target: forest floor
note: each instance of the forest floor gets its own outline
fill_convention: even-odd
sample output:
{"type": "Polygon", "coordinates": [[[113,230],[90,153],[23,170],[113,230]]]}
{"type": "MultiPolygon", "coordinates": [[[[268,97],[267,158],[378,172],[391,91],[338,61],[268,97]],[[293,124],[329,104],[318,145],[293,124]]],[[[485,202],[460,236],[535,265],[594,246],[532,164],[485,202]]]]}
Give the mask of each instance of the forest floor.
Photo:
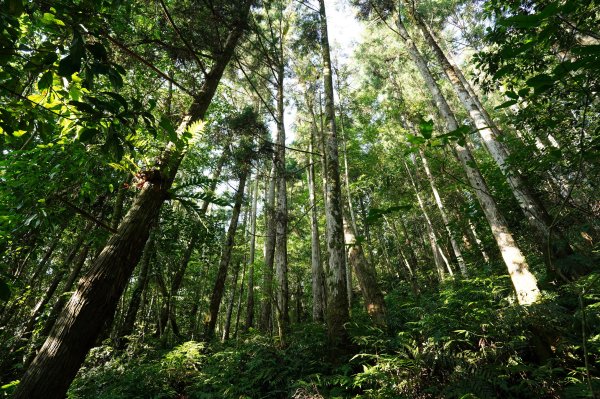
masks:
{"type": "Polygon", "coordinates": [[[117,351],[109,342],[92,350],[69,392],[69,398],[115,399],[120,398],[533,398],[588,398],[600,392],[600,289],[596,283],[599,274],[593,274],[578,282],[561,288],[560,294],[545,298],[541,303],[525,308],[515,305],[511,298],[510,284],[507,277],[482,277],[459,281],[449,281],[437,287],[423,290],[415,296],[408,284],[400,282],[386,288],[386,299],[388,327],[386,331],[372,327],[360,305],[360,298],[356,298],[348,330],[352,340],[345,357],[329,359],[324,326],[306,321],[295,324],[284,346],[275,338],[254,330],[223,343],[175,342],[172,337],[161,340],[133,336],[128,349],[117,351]]]}

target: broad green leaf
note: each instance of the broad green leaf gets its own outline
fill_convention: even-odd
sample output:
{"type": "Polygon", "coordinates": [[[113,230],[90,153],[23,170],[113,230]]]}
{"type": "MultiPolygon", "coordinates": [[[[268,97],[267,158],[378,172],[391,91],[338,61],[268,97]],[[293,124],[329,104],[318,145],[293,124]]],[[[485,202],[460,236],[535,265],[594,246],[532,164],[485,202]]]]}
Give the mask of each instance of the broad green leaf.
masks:
{"type": "Polygon", "coordinates": [[[88,142],[94,138],[98,136],[102,133],[97,129],[89,128],[85,128],[80,131],[79,136],[79,140],[83,142],[88,142]]]}

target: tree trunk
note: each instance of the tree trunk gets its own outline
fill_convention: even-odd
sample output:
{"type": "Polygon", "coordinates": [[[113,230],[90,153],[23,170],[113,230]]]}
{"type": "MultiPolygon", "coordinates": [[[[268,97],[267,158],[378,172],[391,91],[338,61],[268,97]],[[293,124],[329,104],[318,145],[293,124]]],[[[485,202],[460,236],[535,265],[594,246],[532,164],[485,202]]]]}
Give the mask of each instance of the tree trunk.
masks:
{"type": "Polygon", "coordinates": [[[161,313],[161,320],[157,334],[158,336],[162,336],[169,321],[173,322],[173,317],[175,314],[175,304],[174,302],[179,290],[181,287],[186,270],[195,247],[198,240],[198,233],[194,231],[185,252],[184,253],[180,265],[172,279],[170,290],[167,294],[161,313]]]}
{"type": "Polygon", "coordinates": [[[254,324],[254,267],[256,247],[256,230],[257,208],[258,196],[259,180],[257,175],[254,187],[252,197],[251,217],[250,226],[250,244],[248,264],[249,269],[248,272],[248,288],[246,308],[246,316],[244,326],[244,331],[248,331],[254,324]]]}
{"type": "Polygon", "coordinates": [[[383,295],[378,285],[375,268],[366,261],[362,247],[356,238],[352,225],[345,220],[344,222],[345,242],[348,247],[348,263],[354,270],[362,292],[365,308],[371,319],[376,326],[385,327],[386,323],[385,316],[385,305],[383,295]]]}
{"type": "Polygon", "coordinates": [[[265,332],[271,331],[272,319],[273,277],[274,252],[276,239],[275,230],[275,216],[274,212],[275,196],[275,166],[274,164],[265,186],[268,191],[265,196],[265,215],[266,221],[264,251],[264,266],[263,275],[264,297],[261,306],[261,312],[260,329],[265,332]]]}
{"type": "Polygon", "coordinates": [[[325,155],[327,160],[327,168],[325,174],[327,178],[326,185],[327,200],[326,204],[327,246],[329,254],[329,267],[327,271],[328,291],[327,317],[328,337],[333,352],[340,350],[349,337],[344,326],[349,319],[348,302],[346,284],[346,270],[341,192],[338,153],[338,144],[335,120],[335,113],[331,62],[327,28],[327,24],[324,0],[319,0],[321,44],[322,55],[325,99],[325,123],[327,132],[324,157],[325,155]]]}
{"type": "Polygon", "coordinates": [[[277,82],[277,144],[275,154],[275,159],[277,183],[276,229],[276,239],[274,259],[275,264],[277,287],[277,319],[280,338],[284,336],[289,326],[290,321],[289,316],[289,298],[288,277],[287,244],[287,200],[286,181],[285,158],[285,140],[284,111],[284,96],[283,92],[284,76],[284,66],[282,61],[278,67],[277,82]]]}
{"type": "Polygon", "coordinates": [[[423,166],[431,187],[436,203],[441,215],[444,225],[449,237],[451,245],[457,260],[462,276],[465,277],[468,275],[466,265],[459,245],[450,227],[450,222],[437,189],[426,158],[422,149],[419,150],[419,151],[423,166]]]}
{"type": "MultiPolygon", "coordinates": [[[[500,213],[485,181],[476,167],[475,161],[468,147],[462,145],[457,141],[454,145],[455,153],[466,173],[469,182],[479,202],[489,224],[510,276],[517,295],[518,303],[525,305],[532,304],[537,300],[540,294],[536,278],[530,271],[524,256],[515,241],[502,214],[500,213]]],[[[398,30],[406,45],[410,56],[423,78],[432,96],[436,107],[445,121],[447,129],[451,131],[458,129],[458,124],[455,117],[441,91],[428,68],[423,57],[417,49],[399,18],[397,24],[398,30]]]]}
{"type": "MultiPolygon", "coordinates": [[[[150,226],[156,223],[161,206],[167,198],[167,193],[175,177],[179,165],[183,156],[175,145],[169,145],[162,159],[158,170],[145,182],[117,231],[108,240],[106,245],[92,265],[90,271],[82,278],[76,291],[57,320],[50,335],[23,377],[13,397],[17,399],[62,399],[89,350],[96,340],[106,320],[113,314],[125,287],[142,253],[149,234],[150,226]]],[[[237,43],[244,29],[250,6],[249,1],[241,14],[242,18],[226,40],[223,50],[216,54],[214,63],[201,89],[178,130],[181,135],[189,123],[203,118],[210,104],[224,70],[232,56],[237,43]]]]}
{"type": "Polygon", "coordinates": [[[424,203],[419,192],[419,187],[414,179],[407,163],[403,160],[406,170],[416,195],[418,203],[424,218],[425,218],[429,239],[432,250],[433,258],[439,275],[440,281],[443,281],[445,277],[445,267],[452,276],[453,272],[447,259],[442,250],[440,245],[432,223],[424,203]]]}
{"type": "Polygon", "coordinates": [[[324,286],[323,282],[324,278],[321,263],[321,252],[319,238],[318,216],[316,195],[315,188],[315,171],[312,153],[313,147],[314,130],[311,134],[311,139],[309,145],[309,164],[307,169],[308,173],[309,205],[311,209],[311,262],[312,294],[313,301],[312,316],[314,322],[324,322],[325,309],[324,286]]]}
{"type": "Polygon", "coordinates": [[[211,297],[209,309],[209,319],[205,327],[205,339],[210,340],[214,335],[219,310],[224,291],[225,282],[230,262],[232,250],[234,245],[235,235],[237,230],[239,217],[243,200],[246,181],[250,165],[241,165],[242,170],[239,177],[239,184],[236,192],[234,196],[234,205],[231,218],[222,252],[216,279],[211,297]]]}
{"type": "MultiPolygon", "coordinates": [[[[547,211],[529,188],[524,178],[508,164],[508,154],[506,148],[498,141],[496,132],[500,132],[485,110],[478,105],[479,101],[473,97],[462,81],[457,69],[450,62],[425,23],[420,16],[412,11],[413,19],[441,65],[453,88],[478,130],[484,144],[504,175],[516,199],[529,223],[538,237],[538,245],[545,256],[546,263],[550,271],[561,274],[553,265],[553,260],[572,254],[572,250],[561,232],[557,231],[557,242],[552,241],[552,221],[547,211]]],[[[572,277],[560,276],[564,279],[572,277]]]]}
{"type": "Polygon", "coordinates": [[[142,295],[148,284],[151,260],[154,252],[154,238],[152,232],[145,245],[145,248],[140,262],[141,264],[141,268],[134,288],[132,292],[131,297],[125,318],[117,334],[119,341],[119,346],[124,347],[126,337],[132,334],[138,311],[141,303],[142,295]]]}
{"type": "Polygon", "coordinates": [[[235,300],[235,295],[237,287],[237,282],[239,275],[240,264],[236,262],[234,267],[234,271],[231,286],[231,291],[224,323],[221,341],[224,342],[229,339],[231,321],[235,300]]]}

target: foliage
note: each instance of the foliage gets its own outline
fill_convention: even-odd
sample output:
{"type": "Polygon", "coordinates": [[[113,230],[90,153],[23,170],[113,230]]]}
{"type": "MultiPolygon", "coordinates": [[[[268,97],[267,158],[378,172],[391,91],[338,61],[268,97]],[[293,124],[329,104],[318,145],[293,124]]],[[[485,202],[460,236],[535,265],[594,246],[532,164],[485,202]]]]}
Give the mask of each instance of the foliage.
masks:
{"type": "MultiPolygon", "coordinates": [[[[306,324],[296,326],[289,338],[290,346],[280,347],[272,339],[252,331],[237,341],[209,344],[187,342],[166,352],[157,351],[148,343],[142,345],[138,353],[115,353],[111,347],[96,348],[88,358],[70,392],[69,398],[106,398],[147,397],[166,398],[181,395],[192,398],[290,397],[296,392],[315,392],[326,397],[384,398],[394,397],[417,398],[474,398],[507,397],[570,398],[585,397],[587,386],[585,372],[581,367],[581,333],[576,331],[581,322],[581,309],[568,308],[574,286],[565,287],[563,295],[546,298],[543,302],[526,309],[516,306],[510,298],[510,283],[506,277],[493,278],[481,276],[465,280],[449,281],[440,291],[428,290],[415,299],[406,283],[400,283],[387,294],[389,332],[369,326],[368,318],[357,314],[349,328],[354,344],[349,350],[349,362],[340,366],[331,365],[326,357],[324,331],[321,326],[306,324]],[[547,359],[540,359],[539,345],[551,345],[553,354],[547,359]]],[[[586,316],[586,336],[591,364],[599,361],[600,313],[597,304],[598,288],[589,286],[584,300],[586,316]]],[[[600,388],[600,379],[594,375],[592,383],[600,388]]]]}

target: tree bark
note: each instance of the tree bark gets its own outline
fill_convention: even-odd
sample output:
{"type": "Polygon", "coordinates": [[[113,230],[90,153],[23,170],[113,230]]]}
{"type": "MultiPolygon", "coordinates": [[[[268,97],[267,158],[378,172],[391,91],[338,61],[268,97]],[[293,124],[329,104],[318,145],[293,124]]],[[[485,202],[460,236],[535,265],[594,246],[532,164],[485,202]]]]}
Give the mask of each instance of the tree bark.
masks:
{"type": "Polygon", "coordinates": [[[326,179],[326,189],[327,199],[326,203],[327,247],[329,254],[329,267],[327,271],[328,293],[327,316],[328,338],[333,352],[340,350],[347,340],[348,336],[344,326],[349,319],[348,303],[346,283],[346,261],[345,257],[341,191],[338,152],[338,143],[335,119],[334,97],[333,90],[331,61],[327,28],[327,23],[324,0],[319,0],[321,44],[322,55],[325,99],[325,114],[326,136],[325,155],[327,160],[326,179]]]}
{"type": "MultiPolygon", "coordinates": [[[[488,151],[504,175],[516,199],[529,223],[538,237],[538,245],[544,255],[550,271],[560,274],[553,264],[553,260],[570,255],[573,252],[561,231],[556,231],[557,241],[552,241],[552,220],[546,209],[528,186],[525,180],[508,162],[508,153],[506,149],[498,140],[497,134],[501,133],[479,102],[469,91],[461,79],[462,73],[457,72],[458,68],[452,65],[435,38],[421,17],[411,8],[411,14],[426,41],[432,50],[464,107],[473,121],[488,151]]],[[[560,276],[565,280],[571,277],[560,276]]]]}
{"type": "Polygon", "coordinates": [[[274,252],[276,239],[275,230],[275,216],[274,212],[275,198],[275,166],[274,163],[272,169],[265,186],[268,191],[265,196],[265,217],[266,221],[264,251],[264,266],[263,275],[264,297],[261,306],[261,312],[260,329],[265,332],[271,331],[272,319],[273,279],[274,252]]]}
{"type": "MultiPolygon", "coordinates": [[[[277,185],[276,226],[276,238],[274,260],[275,264],[277,287],[277,318],[279,334],[282,338],[286,333],[290,324],[289,313],[288,261],[287,256],[287,220],[288,216],[287,203],[286,177],[285,160],[285,143],[284,108],[284,66],[281,59],[278,66],[277,81],[277,144],[275,154],[275,158],[277,185]]],[[[282,39],[280,37],[280,48],[282,39]]],[[[281,47],[279,51],[283,51],[281,47]]]]}
{"type": "MultiPolygon", "coordinates": [[[[51,333],[22,379],[13,397],[17,399],[62,399],[89,350],[93,345],[101,331],[103,324],[114,312],[125,287],[142,253],[149,234],[150,226],[156,223],[161,206],[167,198],[167,193],[173,182],[183,155],[175,145],[169,145],[153,178],[146,180],[117,231],[108,240],[106,245],[92,265],[91,270],[82,278],[76,291],[57,320],[51,333]]],[[[190,109],[188,114],[183,120],[178,132],[182,134],[189,123],[203,118],[216,90],[223,73],[243,32],[250,8],[249,0],[240,14],[241,18],[226,40],[223,50],[215,55],[215,61],[190,109]]]]}
{"type": "MultiPolygon", "coordinates": [[[[456,141],[454,145],[455,153],[466,173],[469,182],[477,198],[489,224],[508,271],[520,304],[526,305],[534,303],[539,297],[540,293],[535,276],[529,271],[529,267],[523,254],[517,245],[503,216],[499,211],[496,203],[490,192],[486,183],[476,166],[475,161],[468,147],[456,141]]],[[[451,131],[458,129],[458,123],[439,87],[428,68],[424,59],[414,44],[400,19],[397,19],[398,30],[405,43],[410,56],[424,80],[432,96],[435,105],[445,121],[447,129],[451,131]]]]}
{"type": "Polygon", "coordinates": [[[234,205],[230,222],[223,247],[216,280],[214,286],[211,297],[209,309],[209,319],[205,327],[205,339],[209,340],[214,337],[218,314],[224,291],[225,282],[229,266],[241,209],[243,200],[246,181],[250,165],[241,165],[242,169],[239,178],[239,182],[237,190],[234,196],[234,205]]]}
{"type": "Polygon", "coordinates": [[[315,171],[312,153],[313,147],[314,130],[311,134],[311,139],[309,145],[309,164],[307,169],[309,196],[309,206],[311,209],[311,265],[312,291],[312,296],[313,300],[312,315],[313,321],[318,322],[323,322],[325,314],[324,281],[323,271],[321,263],[321,252],[319,238],[318,216],[315,186],[315,171]]]}
{"type": "Polygon", "coordinates": [[[250,223],[250,243],[248,265],[248,288],[246,308],[246,315],[244,325],[244,331],[248,331],[254,324],[254,267],[256,247],[256,230],[257,210],[258,196],[259,180],[257,175],[252,194],[251,220],[250,223]]]}
{"type": "Polygon", "coordinates": [[[456,257],[459,268],[463,277],[467,277],[468,275],[466,266],[462,252],[453,232],[450,227],[450,222],[438,191],[435,185],[434,179],[432,175],[426,158],[422,149],[419,152],[425,172],[430,184],[436,203],[441,215],[446,231],[448,234],[452,248],[456,257]]]}
{"type": "Polygon", "coordinates": [[[373,323],[377,326],[382,327],[386,327],[384,297],[378,285],[375,268],[368,263],[364,255],[363,249],[359,242],[357,242],[355,233],[351,224],[344,219],[345,241],[348,246],[348,265],[354,269],[363,297],[365,308],[373,323]]]}

